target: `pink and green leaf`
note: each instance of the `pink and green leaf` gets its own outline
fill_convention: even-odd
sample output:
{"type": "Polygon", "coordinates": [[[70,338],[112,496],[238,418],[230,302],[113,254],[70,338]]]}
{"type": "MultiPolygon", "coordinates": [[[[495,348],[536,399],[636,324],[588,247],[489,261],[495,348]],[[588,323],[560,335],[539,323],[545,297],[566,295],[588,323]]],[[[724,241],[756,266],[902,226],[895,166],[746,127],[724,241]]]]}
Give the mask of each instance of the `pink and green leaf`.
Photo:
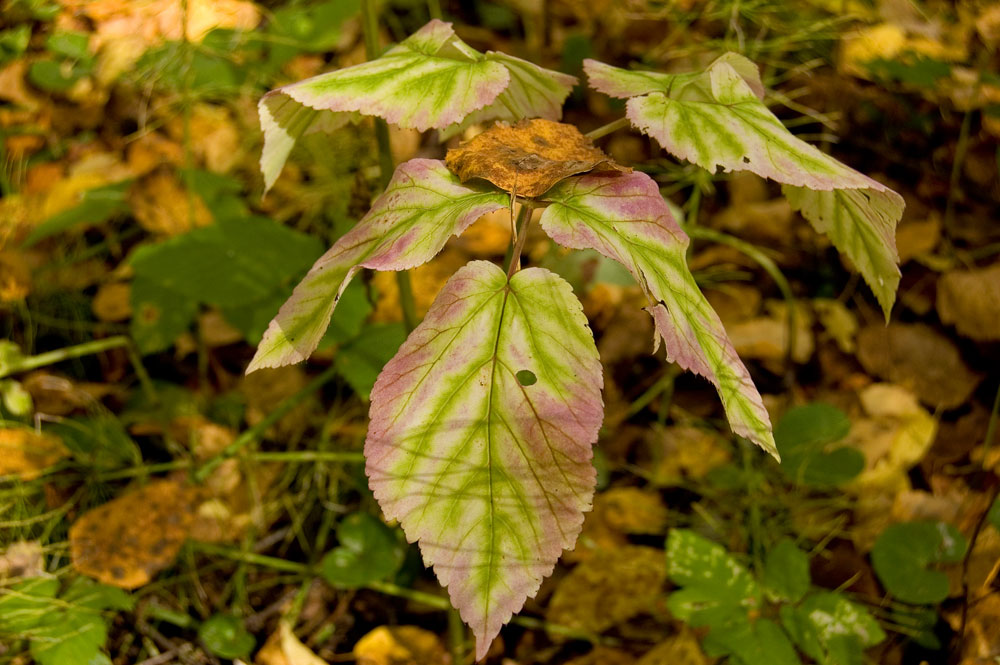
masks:
{"type": "Polygon", "coordinates": [[[474,261],[457,272],[441,291],[427,315],[380,374],[371,395],[370,424],[365,447],[369,484],[387,518],[399,520],[408,539],[419,543],[425,562],[432,567],[476,639],[476,657],[481,659],[504,623],[536,592],[564,549],[573,547],[592,499],[596,477],[590,458],[603,416],[601,365],[582,307],[565,281],[542,268],[528,268],[510,278],[490,262],[474,261]]]}
{"type": "Polygon", "coordinates": [[[748,372],[736,353],[717,315],[699,290],[687,266],[685,254],[689,241],[674,219],[655,182],[646,174],[635,172],[621,175],[587,175],[566,179],[544,195],[549,204],[541,218],[542,229],[558,243],[574,249],[593,249],[625,266],[633,275],[647,295],[658,335],[663,339],[669,360],[708,379],[716,386],[733,431],[753,441],[773,455],[777,455],[768,414],[748,372]]]}
{"type": "Polygon", "coordinates": [[[835,246],[852,260],[889,314],[898,281],[894,229],[902,213],[903,199],[884,185],[852,169],[791,134],[761,100],[763,89],[753,62],[735,54],[725,54],[702,72],[671,75],[623,70],[588,59],[584,66],[593,88],[615,97],[627,97],[627,116],[634,127],[656,139],[667,151],[713,172],[719,167],[727,171],[748,170],[786,185],[786,194],[794,188],[825,192],[817,196],[791,195],[788,199],[819,231],[828,232],[835,246]]]}
{"type": "Polygon", "coordinates": [[[459,234],[483,214],[506,207],[509,201],[506,194],[490,188],[463,185],[440,160],[414,159],[399,165],[386,190],[373,204],[371,209],[352,230],[343,236],[316,262],[268,327],[247,372],[266,367],[277,367],[305,360],[315,349],[328,326],[337,302],[353,275],[361,268],[384,270],[405,270],[426,262],[437,254],[451,236],[459,234]]]}
{"type": "Polygon", "coordinates": [[[556,119],[561,116],[561,105],[577,79],[501,53],[480,53],[458,38],[449,23],[434,20],[377,59],[317,76],[273,90],[262,99],[259,108],[265,143],[262,167],[267,188],[273,184],[295,141],[305,133],[330,130],[362,115],[381,117],[391,124],[423,131],[434,127],[453,134],[472,123],[498,119],[517,120],[526,117],[542,117],[556,119]]]}
{"type": "Polygon", "coordinates": [[[577,81],[576,77],[539,67],[527,61],[499,52],[489,51],[486,55],[486,59],[502,64],[510,74],[510,83],[492,104],[470,114],[462,121],[441,130],[440,134],[442,140],[455,136],[471,125],[498,120],[513,123],[526,118],[541,118],[558,121],[562,116],[562,105],[577,81]]]}

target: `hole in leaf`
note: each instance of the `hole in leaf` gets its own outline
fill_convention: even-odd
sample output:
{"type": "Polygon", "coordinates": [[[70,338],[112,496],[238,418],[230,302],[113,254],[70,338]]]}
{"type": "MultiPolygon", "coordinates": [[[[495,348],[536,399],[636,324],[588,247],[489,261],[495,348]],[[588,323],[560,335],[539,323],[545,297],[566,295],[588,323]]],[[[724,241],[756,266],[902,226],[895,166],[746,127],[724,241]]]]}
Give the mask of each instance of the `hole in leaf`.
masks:
{"type": "Polygon", "coordinates": [[[537,378],[535,374],[529,370],[521,370],[516,373],[516,377],[519,382],[523,386],[531,386],[537,382],[537,378]]]}

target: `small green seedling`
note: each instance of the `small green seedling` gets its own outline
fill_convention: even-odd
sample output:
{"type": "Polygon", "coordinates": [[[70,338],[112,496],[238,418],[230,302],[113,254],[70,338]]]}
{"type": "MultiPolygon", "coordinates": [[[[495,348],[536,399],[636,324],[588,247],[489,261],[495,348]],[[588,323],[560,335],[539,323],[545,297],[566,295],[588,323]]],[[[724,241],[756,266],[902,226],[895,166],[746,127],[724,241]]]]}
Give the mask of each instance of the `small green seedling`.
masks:
{"type": "Polygon", "coordinates": [[[667,569],[671,580],[681,588],[668,596],[667,606],[675,616],[695,627],[709,629],[702,646],[711,658],[728,656],[745,665],[799,665],[802,661],[795,648],[822,665],[861,665],[864,650],[886,638],[877,621],[861,606],[852,602],[842,594],[812,587],[807,556],[789,539],[781,540],[767,553],[762,576],[758,579],[732,554],[720,545],[690,530],[673,529],[667,539],[667,569]]]}
{"type": "MultiPolygon", "coordinates": [[[[375,60],[272,90],[258,104],[265,140],[261,164],[267,188],[274,184],[295,142],[309,133],[330,131],[368,115],[417,131],[437,129],[444,140],[477,123],[518,123],[486,131],[525,139],[473,155],[470,141],[461,160],[412,159],[398,166],[388,186],[361,221],[318,259],[266,330],[247,372],[304,361],[316,349],[351,278],[362,268],[400,272],[426,262],[483,214],[522,204],[522,224],[512,233],[511,258],[506,270],[484,260],[470,262],[446,283],[424,319],[385,366],[371,391],[371,420],[365,448],[370,486],[386,516],[399,521],[409,541],[415,541],[476,637],[476,656],[482,658],[493,638],[551,571],[563,550],[574,546],[596,485],[591,453],[603,418],[601,363],[582,307],[563,278],[538,267],[519,269],[531,209],[543,209],[539,225],[556,242],[571,249],[591,249],[622,264],[641,286],[668,359],[715,384],[732,429],[777,457],[770,421],[759,394],[717,316],[696,285],[685,259],[689,241],[651,177],[615,164],[573,128],[556,122],[576,79],[499,52],[479,53],[457,37],[449,24],[435,20],[375,60]],[[467,157],[479,168],[460,176],[450,168],[467,157]],[[573,135],[578,139],[572,146],[545,137],[573,135]]],[[[587,59],[583,66],[593,89],[626,100],[627,117],[592,135],[630,124],[675,156],[714,172],[747,170],[779,182],[792,206],[845,253],[868,283],[888,317],[899,280],[893,230],[904,208],[901,196],[791,135],[763,102],[764,88],[755,65],[741,55],[727,52],[703,70],[680,74],[628,71],[587,59]]]]}

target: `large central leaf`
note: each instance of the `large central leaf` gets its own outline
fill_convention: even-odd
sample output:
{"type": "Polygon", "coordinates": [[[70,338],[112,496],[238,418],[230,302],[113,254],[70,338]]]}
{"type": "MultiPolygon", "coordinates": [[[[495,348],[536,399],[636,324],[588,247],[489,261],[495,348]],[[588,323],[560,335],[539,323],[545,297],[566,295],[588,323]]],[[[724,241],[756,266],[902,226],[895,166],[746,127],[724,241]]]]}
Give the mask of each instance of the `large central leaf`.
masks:
{"type": "Polygon", "coordinates": [[[439,160],[416,159],[400,164],[387,188],[353,229],[338,240],[314,265],[270,324],[247,371],[290,364],[304,360],[315,350],[328,325],[337,302],[355,272],[363,267],[387,271],[408,269],[428,261],[440,251],[450,236],[459,234],[483,214],[503,208],[509,203],[507,195],[495,190],[463,185],[439,160]]]}
{"type": "Polygon", "coordinates": [[[674,220],[654,181],[646,174],[636,172],[623,175],[589,175],[570,178],[558,184],[543,197],[550,202],[541,219],[542,228],[558,243],[574,249],[593,249],[623,264],[633,275],[648,296],[657,331],[665,343],[668,359],[709,379],[717,388],[733,431],[752,440],[773,455],[777,455],[767,412],[748,372],[736,353],[717,315],[699,290],[687,266],[685,254],[689,240],[674,220]]]}
{"type": "Polygon", "coordinates": [[[782,183],[788,200],[819,231],[828,234],[836,247],[851,259],[874,292],[888,317],[900,278],[893,231],[903,212],[903,199],[891,189],[845,165],[791,134],[761,100],[764,91],[754,63],[732,52],[717,59],[703,72],[672,75],[649,72],[631,72],[588,59],[584,64],[591,86],[611,96],[627,98],[627,116],[634,126],[655,139],[669,152],[714,172],[719,165],[726,171],[747,170],[782,183]]]}
{"type": "Polygon", "coordinates": [[[448,129],[443,133],[450,136],[472,123],[497,119],[516,120],[527,117],[560,118],[563,103],[577,78],[539,67],[529,62],[500,53],[480,53],[458,38],[449,23],[433,20],[376,60],[313,77],[272,91],[260,100],[259,111],[265,142],[261,163],[267,189],[275,181],[296,140],[307,133],[332,130],[361,115],[378,116],[392,124],[423,131],[431,128],[448,129]]]}
{"type": "Polygon", "coordinates": [[[564,549],[573,547],[595,487],[595,472],[589,460],[603,415],[601,369],[595,345],[581,306],[564,280],[537,267],[518,272],[508,281],[503,271],[489,262],[475,261],[458,271],[444,287],[426,317],[383,370],[371,394],[371,422],[365,448],[370,485],[386,516],[400,521],[409,541],[418,541],[424,558],[448,589],[452,602],[477,636],[477,658],[482,658],[503,624],[533,595],[564,549]]]}

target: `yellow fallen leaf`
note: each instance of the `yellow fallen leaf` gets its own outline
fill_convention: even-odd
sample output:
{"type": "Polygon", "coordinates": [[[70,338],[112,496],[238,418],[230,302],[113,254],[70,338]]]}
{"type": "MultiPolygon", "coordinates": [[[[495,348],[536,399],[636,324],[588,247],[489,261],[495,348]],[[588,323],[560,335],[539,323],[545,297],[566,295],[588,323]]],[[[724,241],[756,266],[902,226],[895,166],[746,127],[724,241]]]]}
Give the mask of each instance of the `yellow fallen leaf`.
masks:
{"type": "MultiPolygon", "coordinates": [[[[194,155],[203,161],[208,170],[219,173],[228,172],[242,159],[243,155],[241,134],[230,111],[222,106],[204,103],[194,104],[191,111],[189,128],[194,155]]],[[[186,129],[183,117],[177,114],[171,114],[166,126],[169,136],[178,143],[183,143],[186,129]]]]}
{"type": "Polygon", "coordinates": [[[644,546],[625,545],[614,549],[595,551],[591,557],[577,566],[560,582],[553,595],[547,611],[547,619],[553,623],[599,633],[650,609],[661,595],[666,577],[663,550],[644,546]]]}
{"type": "Polygon", "coordinates": [[[937,429],[937,420],[921,407],[913,393],[898,385],[876,383],[865,388],[860,395],[862,405],[869,417],[853,421],[845,442],[861,450],[866,459],[866,467],[850,486],[856,490],[862,491],[870,487],[899,490],[909,488],[906,471],[922,459],[933,443],[937,429]]]}
{"type": "Polygon", "coordinates": [[[0,302],[15,302],[20,301],[27,297],[32,287],[31,272],[23,254],[14,250],[0,251],[0,302]]]}
{"type": "Polygon", "coordinates": [[[91,303],[91,308],[94,314],[99,320],[113,322],[124,321],[130,318],[132,313],[130,300],[131,284],[123,282],[111,282],[100,286],[91,303]]]}
{"type": "Polygon", "coordinates": [[[247,0],[157,0],[59,0],[63,6],[75,14],[85,16],[93,22],[95,29],[93,42],[96,47],[111,39],[132,36],[141,38],[147,46],[154,46],[167,40],[180,40],[184,34],[185,24],[187,38],[192,41],[200,41],[211,29],[226,28],[237,30],[247,30],[255,28],[260,19],[260,11],[254,3],[247,0]]]}
{"type": "Polygon", "coordinates": [[[26,428],[1,428],[0,433],[0,476],[18,475],[23,481],[30,481],[40,476],[43,471],[69,456],[70,452],[58,438],[49,434],[40,434],[26,428]]]}
{"type": "MultiPolygon", "coordinates": [[[[440,290],[452,275],[467,262],[467,258],[454,249],[446,248],[443,252],[429,262],[411,270],[410,274],[417,317],[424,316],[440,290]]],[[[395,272],[376,272],[373,277],[373,283],[378,293],[378,297],[371,320],[378,322],[387,322],[400,321],[402,317],[399,301],[399,294],[395,272]]]]}
{"type": "Polygon", "coordinates": [[[279,622],[278,630],[270,635],[264,645],[256,655],[254,661],[255,665],[328,665],[324,660],[320,658],[298,639],[287,621],[283,620],[279,622]]]}
{"type": "Polygon", "coordinates": [[[380,626],[371,631],[360,639],[354,647],[353,653],[358,665],[449,665],[450,659],[436,634],[415,626],[380,626]]]}
{"type": "Polygon", "coordinates": [[[130,590],[146,584],[161,570],[171,564],[187,538],[194,518],[199,492],[173,480],[156,480],[142,487],[122,494],[116,498],[81,515],[69,529],[71,562],[75,570],[106,584],[130,590]]]}
{"type": "Polygon", "coordinates": [[[667,508],[657,492],[643,490],[636,487],[618,487],[609,489],[595,497],[594,511],[600,511],[609,527],[625,534],[655,534],[664,532],[667,519],[667,508]]]}
{"type": "Polygon", "coordinates": [[[813,306],[820,323],[828,334],[835,342],[840,350],[846,353],[853,353],[856,348],[856,336],[859,329],[859,325],[856,316],[840,300],[816,298],[812,302],[813,306]]]}
{"type": "Polygon", "coordinates": [[[161,234],[170,236],[184,233],[194,228],[209,225],[212,220],[211,214],[199,196],[188,193],[174,174],[162,169],[136,182],[129,191],[128,200],[137,221],[142,228],[152,233],[161,234]]]}
{"type": "Polygon", "coordinates": [[[690,630],[685,627],[678,633],[660,642],[640,658],[637,665],[708,665],[714,661],[709,659],[702,650],[697,636],[690,630]]]}

